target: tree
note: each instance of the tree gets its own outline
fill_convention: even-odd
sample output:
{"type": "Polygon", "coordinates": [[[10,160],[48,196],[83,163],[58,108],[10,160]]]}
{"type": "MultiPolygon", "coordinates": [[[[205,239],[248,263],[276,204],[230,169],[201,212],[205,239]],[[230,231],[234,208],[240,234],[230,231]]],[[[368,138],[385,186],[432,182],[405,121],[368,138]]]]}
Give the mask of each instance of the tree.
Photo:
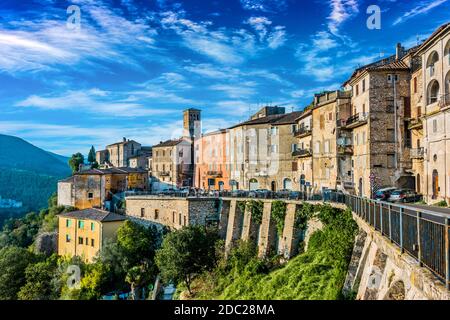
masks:
{"type": "Polygon", "coordinates": [[[72,156],[69,160],[69,165],[71,168],[73,173],[78,172],[81,164],[84,164],[84,156],[80,153],[75,153],[77,154],[73,154],[72,156]]]}
{"type": "Polygon", "coordinates": [[[192,294],[191,287],[191,283],[194,275],[213,268],[215,265],[215,243],[218,238],[216,233],[206,231],[204,227],[198,226],[191,226],[169,233],[164,239],[161,249],[156,252],[156,263],[161,272],[162,279],[167,282],[172,282],[176,284],[184,282],[190,294],[192,294]]]}
{"type": "Polygon", "coordinates": [[[6,247],[0,250],[0,300],[17,300],[17,294],[22,286],[24,286],[26,282],[26,278],[25,271],[29,264],[35,261],[35,257],[32,253],[25,249],[16,247],[6,247]]]}
{"type": "Polygon", "coordinates": [[[24,286],[23,285],[18,293],[18,298],[22,300],[52,300],[59,297],[58,293],[55,292],[55,288],[53,282],[54,277],[57,266],[57,256],[54,255],[43,261],[28,265],[25,270],[25,274],[26,282],[24,286]]]}
{"type": "Polygon", "coordinates": [[[89,152],[88,157],[88,163],[92,165],[95,161],[96,163],[96,152],[94,146],[92,146],[89,152]]]}

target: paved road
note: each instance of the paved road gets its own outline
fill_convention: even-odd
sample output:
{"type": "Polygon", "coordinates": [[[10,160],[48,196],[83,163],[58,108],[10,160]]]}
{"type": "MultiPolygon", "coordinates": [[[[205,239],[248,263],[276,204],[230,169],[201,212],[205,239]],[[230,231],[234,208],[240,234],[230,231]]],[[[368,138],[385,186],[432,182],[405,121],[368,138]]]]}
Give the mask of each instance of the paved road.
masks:
{"type": "Polygon", "coordinates": [[[441,207],[424,205],[414,204],[403,204],[401,205],[409,206],[415,208],[422,209],[446,215],[448,217],[450,217],[450,208],[441,207]]]}

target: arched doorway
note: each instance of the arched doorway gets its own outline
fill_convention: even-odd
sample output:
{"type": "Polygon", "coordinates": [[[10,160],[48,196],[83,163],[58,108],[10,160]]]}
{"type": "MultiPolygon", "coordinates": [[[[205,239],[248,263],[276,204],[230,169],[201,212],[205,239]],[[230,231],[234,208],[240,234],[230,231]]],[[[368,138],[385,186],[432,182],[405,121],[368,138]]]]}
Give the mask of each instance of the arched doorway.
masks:
{"type": "Polygon", "coordinates": [[[288,178],[286,178],[285,180],[284,178],[283,185],[283,189],[288,190],[292,190],[292,180],[288,178]]]}
{"type": "Polygon", "coordinates": [[[418,174],[416,178],[416,189],[417,193],[421,193],[421,185],[420,174],[418,174]]]}
{"type": "Polygon", "coordinates": [[[253,178],[253,179],[250,180],[249,189],[250,191],[257,190],[259,188],[259,184],[257,180],[253,178]]]}
{"type": "Polygon", "coordinates": [[[432,181],[433,199],[437,199],[437,198],[439,194],[439,175],[437,170],[434,170],[432,174],[432,181]]]}
{"type": "Polygon", "coordinates": [[[271,184],[271,190],[272,192],[276,192],[276,181],[272,181],[271,184]]]}
{"type": "Polygon", "coordinates": [[[440,89],[438,81],[434,80],[428,85],[427,94],[427,104],[429,105],[438,102],[439,99],[440,89]]]}
{"type": "Polygon", "coordinates": [[[363,195],[363,180],[361,177],[359,180],[359,190],[358,188],[359,192],[359,196],[362,197],[363,195]]]}

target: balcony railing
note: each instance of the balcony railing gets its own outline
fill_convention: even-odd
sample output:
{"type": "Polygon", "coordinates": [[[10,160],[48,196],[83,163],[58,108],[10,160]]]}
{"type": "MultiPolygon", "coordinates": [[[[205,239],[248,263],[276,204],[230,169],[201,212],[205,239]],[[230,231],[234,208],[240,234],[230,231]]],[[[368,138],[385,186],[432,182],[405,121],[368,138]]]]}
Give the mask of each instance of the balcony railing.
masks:
{"type": "Polygon", "coordinates": [[[345,146],[343,146],[342,145],[337,147],[337,153],[341,155],[347,155],[345,154],[352,155],[353,153],[353,146],[349,145],[345,146]]]}
{"type": "Polygon", "coordinates": [[[294,133],[293,133],[295,137],[298,137],[310,135],[312,132],[312,128],[310,127],[301,127],[296,130],[295,129],[294,133]]]}
{"type": "Polygon", "coordinates": [[[294,151],[293,150],[292,156],[295,157],[300,157],[298,158],[304,157],[308,157],[312,156],[312,152],[311,149],[298,149],[294,151]]]}
{"type": "Polygon", "coordinates": [[[415,148],[410,150],[410,158],[413,159],[423,159],[424,157],[424,148],[415,148]]]}
{"type": "Polygon", "coordinates": [[[209,171],[208,170],[207,175],[213,177],[218,177],[216,178],[222,177],[223,174],[222,171],[209,171]]]}
{"type": "Polygon", "coordinates": [[[162,172],[157,173],[158,175],[162,177],[166,177],[171,176],[171,173],[169,172],[164,171],[162,172]]]}
{"type": "Polygon", "coordinates": [[[347,127],[356,127],[363,124],[367,122],[369,113],[358,113],[354,115],[347,119],[346,124],[347,127]]]}

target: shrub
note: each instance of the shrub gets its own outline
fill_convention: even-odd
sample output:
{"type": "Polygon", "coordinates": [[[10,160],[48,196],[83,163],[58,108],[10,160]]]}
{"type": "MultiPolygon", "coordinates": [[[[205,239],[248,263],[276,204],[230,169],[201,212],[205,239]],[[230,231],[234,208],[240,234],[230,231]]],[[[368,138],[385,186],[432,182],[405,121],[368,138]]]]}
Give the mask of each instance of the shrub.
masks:
{"type": "Polygon", "coordinates": [[[271,213],[271,217],[276,223],[278,235],[281,235],[283,232],[286,214],[286,203],[282,201],[274,201],[272,204],[271,213]]]}
{"type": "Polygon", "coordinates": [[[443,207],[447,207],[448,205],[446,201],[444,200],[439,202],[438,202],[434,204],[434,206],[443,207]]]}

